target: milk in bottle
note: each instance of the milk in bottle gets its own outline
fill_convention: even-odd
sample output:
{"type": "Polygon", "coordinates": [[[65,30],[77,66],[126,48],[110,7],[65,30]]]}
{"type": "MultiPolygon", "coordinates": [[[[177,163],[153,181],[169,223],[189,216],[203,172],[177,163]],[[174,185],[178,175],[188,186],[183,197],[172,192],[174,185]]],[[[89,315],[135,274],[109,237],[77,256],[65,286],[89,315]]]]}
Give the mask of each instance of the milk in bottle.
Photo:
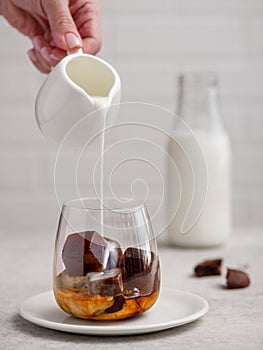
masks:
{"type": "MultiPolygon", "coordinates": [[[[226,241],[231,232],[231,152],[229,139],[223,125],[218,106],[217,95],[217,80],[213,74],[195,73],[188,73],[179,79],[179,99],[177,109],[177,115],[183,119],[191,129],[194,135],[188,133],[175,123],[173,131],[173,141],[169,142],[168,151],[177,167],[181,182],[181,197],[177,212],[168,229],[168,239],[170,244],[186,247],[203,247],[219,245],[226,241]],[[193,225],[187,232],[183,232],[183,224],[193,197],[193,191],[206,191],[206,198],[198,203],[201,213],[198,218],[192,218],[193,225]],[[195,163],[195,169],[191,165],[191,157],[185,153],[180,144],[189,150],[199,144],[203,153],[205,162],[195,163]],[[197,187],[194,181],[194,175],[204,163],[206,166],[207,185],[206,189],[197,187]]],[[[167,185],[169,189],[168,208],[176,207],[174,201],[179,190],[175,184],[171,170],[168,165],[168,172],[167,185]]]]}

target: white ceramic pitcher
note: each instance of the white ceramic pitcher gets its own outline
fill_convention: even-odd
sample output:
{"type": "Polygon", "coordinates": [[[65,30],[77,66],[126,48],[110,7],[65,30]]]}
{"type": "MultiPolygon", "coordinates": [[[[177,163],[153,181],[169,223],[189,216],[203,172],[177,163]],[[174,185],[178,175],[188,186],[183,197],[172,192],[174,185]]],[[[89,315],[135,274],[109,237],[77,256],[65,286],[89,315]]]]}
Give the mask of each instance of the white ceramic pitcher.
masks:
{"type": "MultiPolygon", "coordinates": [[[[61,142],[74,125],[84,117],[88,116],[103,106],[108,108],[107,114],[115,119],[117,109],[115,108],[113,113],[110,113],[111,105],[119,104],[121,92],[121,84],[119,76],[116,70],[109,64],[103,60],[93,55],[83,54],[80,49],[78,52],[67,56],[55,67],[52,70],[40,88],[36,101],[35,108],[36,117],[38,125],[43,134],[49,139],[59,143],[61,142]]],[[[92,135],[98,128],[98,124],[102,122],[98,119],[103,118],[103,113],[98,113],[95,115],[101,117],[90,118],[89,127],[85,131],[89,139],[92,135]]]]}

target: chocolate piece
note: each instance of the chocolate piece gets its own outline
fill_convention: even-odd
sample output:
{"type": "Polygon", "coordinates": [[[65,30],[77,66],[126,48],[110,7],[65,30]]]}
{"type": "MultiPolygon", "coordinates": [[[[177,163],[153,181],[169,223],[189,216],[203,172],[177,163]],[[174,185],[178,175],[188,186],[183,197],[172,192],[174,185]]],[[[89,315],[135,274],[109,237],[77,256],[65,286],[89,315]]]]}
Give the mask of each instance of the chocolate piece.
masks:
{"type": "Polygon", "coordinates": [[[194,271],[196,276],[199,277],[217,275],[221,275],[221,269],[222,259],[214,259],[212,260],[207,260],[200,263],[195,267],[194,271]]]}
{"type": "Polygon", "coordinates": [[[114,297],[114,301],[113,305],[106,309],[105,308],[105,313],[113,313],[121,310],[124,304],[125,300],[123,296],[121,295],[117,295],[119,296],[114,297]]]}
{"type": "Polygon", "coordinates": [[[227,287],[228,289],[243,288],[247,287],[250,283],[250,280],[248,274],[242,271],[233,269],[228,269],[226,279],[227,277],[227,287]]]}

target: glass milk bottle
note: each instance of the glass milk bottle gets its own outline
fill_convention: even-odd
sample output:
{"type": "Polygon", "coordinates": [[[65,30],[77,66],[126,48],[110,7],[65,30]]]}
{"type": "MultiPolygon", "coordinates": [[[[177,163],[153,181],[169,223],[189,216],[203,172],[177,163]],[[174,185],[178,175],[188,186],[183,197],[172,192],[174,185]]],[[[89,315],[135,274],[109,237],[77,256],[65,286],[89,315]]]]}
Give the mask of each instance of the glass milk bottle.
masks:
{"type": "MultiPolygon", "coordinates": [[[[181,190],[180,199],[176,213],[168,229],[168,240],[170,244],[185,247],[206,247],[219,245],[224,243],[231,232],[231,151],[229,139],[224,127],[220,112],[217,91],[217,77],[211,73],[187,73],[178,79],[179,89],[177,109],[177,115],[184,123],[175,120],[174,127],[172,132],[175,142],[169,141],[168,152],[176,165],[180,176],[181,190]],[[198,183],[193,186],[193,173],[201,166],[205,167],[206,181],[205,196],[199,201],[200,213],[196,218],[187,217],[189,223],[192,218],[193,225],[184,233],[182,227],[186,216],[191,214],[189,210],[194,191],[199,191],[198,183]],[[188,149],[200,147],[203,157],[202,162],[193,162],[190,156],[187,163],[185,154],[178,144],[182,144],[188,149]],[[193,134],[185,132],[184,127],[185,123],[190,127],[193,134]]],[[[174,199],[178,194],[178,184],[175,180],[168,165],[167,184],[169,189],[168,204],[172,207],[174,199]]]]}

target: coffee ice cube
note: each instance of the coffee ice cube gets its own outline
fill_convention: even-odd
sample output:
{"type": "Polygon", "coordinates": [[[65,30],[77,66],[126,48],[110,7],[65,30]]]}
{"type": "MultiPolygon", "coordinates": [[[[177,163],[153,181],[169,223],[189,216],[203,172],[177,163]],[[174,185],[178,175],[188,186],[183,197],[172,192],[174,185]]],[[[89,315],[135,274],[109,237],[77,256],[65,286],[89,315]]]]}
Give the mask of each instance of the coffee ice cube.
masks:
{"type": "Polygon", "coordinates": [[[124,257],[124,294],[128,297],[133,295],[134,296],[138,295],[138,290],[140,295],[143,295],[151,293],[159,288],[158,281],[159,266],[158,259],[153,252],[141,249],[131,247],[125,250],[124,257]]]}
{"type": "Polygon", "coordinates": [[[66,268],[67,273],[71,276],[83,276],[90,272],[99,272],[103,270],[104,266],[106,266],[109,254],[107,241],[99,234],[95,231],[84,231],[86,232],[76,233],[70,234],[67,238],[62,251],[62,258],[66,268]]]}
{"type": "Polygon", "coordinates": [[[107,240],[109,253],[106,269],[107,270],[118,268],[121,268],[123,264],[123,255],[122,250],[118,242],[110,239],[109,238],[105,238],[106,242],[107,240]]]}
{"type": "Polygon", "coordinates": [[[56,287],[61,288],[79,289],[82,286],[86,283],[86,276],[70,276],[68,275],[66,270],[65,270],[57,276],[56,281],[56,287]]]}
{"type": "Polygon", "coordinates": [[[86,283],[82,287],[83,290],[87,290],[88,294],[92,296],[98,295],[103,296],[115,296],[119,295],[123,293],[123,288],[122,273],[121,269],[118,268],[110,270],[106,270],[102,272],[96,272],[88,273],[86,277],[86,283]]]}
{"type": "Polygon", "coordinates": [[[151,252],[141,249],[130,247],[128,248],[127,248],[124,254],[124,264],[127,278],[128,278],[134,275],[144,273],[150,270],[154,257],[153,252],[151,252]]]}

